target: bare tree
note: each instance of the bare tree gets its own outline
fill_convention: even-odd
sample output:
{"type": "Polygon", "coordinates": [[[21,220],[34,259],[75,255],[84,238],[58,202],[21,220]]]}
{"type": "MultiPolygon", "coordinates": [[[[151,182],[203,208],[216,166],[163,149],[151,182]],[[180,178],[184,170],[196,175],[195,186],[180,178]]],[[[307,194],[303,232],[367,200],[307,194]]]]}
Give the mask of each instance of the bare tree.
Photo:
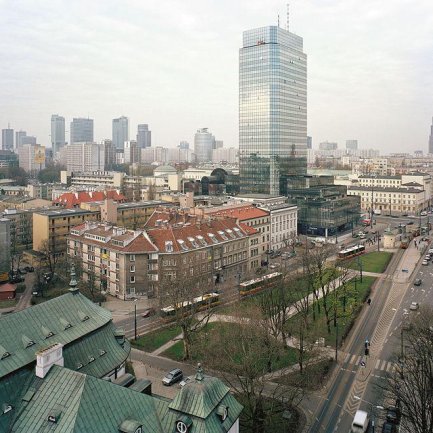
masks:
{"type": "Polygon", "coordinates": [[[43,241],[39,250],[41,254],[41,259],[42,264],[48,267],[52,276],[54,276],[55,271],[57,267],[57,265],[61,258],[61,254],[56,251],[55,247],[51,246],[48,240],[43,241]]]}
{"type": "Polygon", "coordinates": [[[254,433],[263,433],[267,431],[281,431],[281,427],[274,424],[283,423],[282,412],[296,407],[303,398],[303,389],[295,386],[285,386],[285,372],[276,368],[286,349],[282,343],[268,332],[259,307],[251,306],[248,312],[243,311],[243,317],[237,315],[234,323],[225,324],[211,331],[212,335],[202,339],[201,354],[208,366],[219,371],[225,380],[234,391],[237,397],[244,406],[241,424],[247,431],[254,433]]]}
{"type": "Polygon", "coordinates": [[[162,282],[160,291],[161,295],[160,298],[161,306],[172,308],[171,315],[174,323],[181,328],[183,338],[184,352],[184,360],[189,360],[192,356],[192,344],[194,334],[201,330],[208,323],[213,311],[214,304],[210,301],[214,298],[206,297],[206,294],[213,290],[213,284],[203,278],[187,275],[189,270],[178,270],[175,277],[169,278],[166,277],[162,282]]]}
{"type": "Polygon", "coordinates": [[[401,424],[404,430],[413,433],[433,433],[433,308],[425,307],[420,310],[420,315],[411,321],[401,332],[401,349],[399,366],[393,374],[388,376],[386,387],[389,400],[395,399],[400,407],[402,415],[401,424]]]}

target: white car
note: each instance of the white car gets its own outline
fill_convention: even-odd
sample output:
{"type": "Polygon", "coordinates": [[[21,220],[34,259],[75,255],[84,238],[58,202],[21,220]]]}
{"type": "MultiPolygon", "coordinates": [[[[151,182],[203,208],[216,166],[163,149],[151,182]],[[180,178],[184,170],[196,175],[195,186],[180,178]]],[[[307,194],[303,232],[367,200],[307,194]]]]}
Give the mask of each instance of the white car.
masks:
{"type": "Polygon", "coordinates": [[[409,215],[408,218],[418,218],[414,215],[409,215]]]}
{"type": "Polygon", "coordinates": [[[425,266],[429,264],[429,261],[427,260],[423,260],[422,262],[422,266],[423,265],[425,266]]]}
{"type": "Polygon", "coordinates": [[[427,211],[423,211],[419,214],[422,216],[427,216],[427,211]]]}
{"type": "Polygon", "coordinates": [[[429,249],[428,253],[431,255],[433,254],[433,249],[429,249]]]}
{"type": "Polygon", "coordinates": [[[418,310],[419,306],[419,303],[417,302],[412,302],[410,305],[409,309],[413,311],[414,311],[418,310]]]}

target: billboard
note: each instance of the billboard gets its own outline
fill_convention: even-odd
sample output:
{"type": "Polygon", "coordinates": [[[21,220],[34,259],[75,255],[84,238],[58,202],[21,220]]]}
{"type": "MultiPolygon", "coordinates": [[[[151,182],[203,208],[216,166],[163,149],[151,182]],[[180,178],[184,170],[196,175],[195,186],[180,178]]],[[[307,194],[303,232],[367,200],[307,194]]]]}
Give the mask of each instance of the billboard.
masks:
{"type": "Polygon", "coordinates": [[[44,164],[45,162],[45,146],[36,146],[35,149],[34,162],[37,164],[44,164]]]}

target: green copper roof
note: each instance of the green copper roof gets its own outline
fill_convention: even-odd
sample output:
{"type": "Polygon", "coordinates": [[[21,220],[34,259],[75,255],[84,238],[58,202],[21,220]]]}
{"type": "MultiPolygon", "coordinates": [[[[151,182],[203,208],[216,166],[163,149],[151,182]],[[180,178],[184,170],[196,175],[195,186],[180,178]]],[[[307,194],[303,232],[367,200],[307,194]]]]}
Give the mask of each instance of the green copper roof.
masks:
{"type": "Polygon", "coordinates": [[[12,314],[0,317],[0,338],[2,355],[0,361],[0,378],[35,361],[35,352],[57,342],[66,345],[91,333],[112,321],[110,312],[96,305],[84,296],[78,293],[69,293],[46,302],[12,314]]]}
{"type": "Polygon", "coordinates": [[[200,418],[206,418],[215,408],[229,391],[229,388],[220,380],[216,378],[204,375],[203,374],[201,380],[194,379],[185,385],[170,404],[168,408],[200,418]]]}
{"type": "Polygon", "coordinates": [[[15,418],[10,432],[53,431],[60,433],[118,433],[120,425],[128,420],[134,420],[143,426],[143,432],[166,433],[160,422],[161,414],[154,398],[145,394],[141,394],[105,381],[60,367],[54,366],[45,378],[38,384],[39,378],[29,385],[37,388],[37,392],[29,403],[23,402],[21,408],[14,413],[15,418]],[[57,416],[57,422],[54,424],[47,419],[50,414],[57,416]]]}

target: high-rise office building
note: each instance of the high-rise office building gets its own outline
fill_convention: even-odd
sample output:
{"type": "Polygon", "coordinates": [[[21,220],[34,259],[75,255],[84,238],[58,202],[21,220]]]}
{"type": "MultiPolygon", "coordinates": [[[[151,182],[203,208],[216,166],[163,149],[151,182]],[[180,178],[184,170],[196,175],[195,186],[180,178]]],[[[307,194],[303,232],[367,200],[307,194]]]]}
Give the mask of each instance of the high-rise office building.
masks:
{"type": "Polygon", "coordinates": [[[93,119],[85,118],[74,118],[70,125],[70,144],[85,142],[93,142],[94,132],[94,128],[93,119]]]}
{"type": "Polygon", "coordinates": [[[336,142],[332,142],[324,141],[326,142],[321,142],[319,145],[319,149],[322,150],[328,151],[332,150],[336,150],[338,148],[338,144],[336,142]]]}
{"type": "MultiPolygon", "coordinates": [[[[55,155],[65,144],[65,118],[56,114],[51,115],[51,144],[53,155],[55,155]]],[[[93,131],[93,125],[92,128],[93,131]]]]}
{"type": "Polygon", "coordinates": [[[13,151],[14,147],[14,130],[12,129],[8,126],[8,128],[4,129],[2,129],[2,149],[4,150],[8,150],[13,151]]]}
{"type": "Polygon", "coordinates": [[[358,148],[358,140],[346,140],[346,149],[349,150],[357,150],[358,148]]]}
{"type": "Polygon", "coordinates": [[[144,148],[151,147],[151,132],[148,127],[148,124],[139,124],[137,130],[137,135],[136,139],[138,148],[140,149],[144,148]]]}
{"type": "Polygon", "coordinates": [[[37,138],[34,136],[30,136],[24,135],[26,136],[21,137],[21,145],[29,144],[32,145],[36,145],[37,143],[37,138]]]}
{"type": "Polygon", "coordinates": [[[124,149],[124,143],[129,140],[129,120],[126,116],[122,116],[119,118],[113,119],[112,124],[112,142],[116,149],[124,149]]]}
{"type": "Polygon", "coordinates": [[[196,156],[196,162],[200,163],[203,162],[212,162],[212,151],[215,147],[215,138],[208,130],[208,128],[202,128],[196,131],[194,138],[194,152],[196,156]]]}
{"type": "Polygon", "coordinates": [[[181,141],[178,146],[180,150],[181,149],[189,149],[189,142],[185,141],[181,141]]]}
{"type": "Polygon", "coordinates": [[[18,149],[23,144],[23,138],[27,136],[26,131],[20,130],[21,131],[16,131],[15,136],[15,148],[18,149]]]}
{"type": "Polygon", "coordinates": [[[81,172],[104,171],[105,167],[105,145],[91,142],[80,142],[66,146],[66,166],[68,171],[77,172],[81,172]]]}
{"type": "Polygon", "coordinates": [[[432,117],[432,122],[430,134],[429,139],[429,153],[432,154],[433,154],[433,119],[432,117]]]}
{"type": "Polygon", "coordinates": [[[312,138],[311,136],[307,136],[307,149],[312,149],[312,138]]]}
{"type": "Polygon", "coordinates": [[[287,194],[287,177],[291,175],[303,175],[307,173],[306,145],[307,137],[307,57],[303,50],[303,38],[277,26],[268,26],[245,31],[243,35],[243,43],[239,57],[239,90],[239,133],[240,183],[241,193],[287,194]]]}

